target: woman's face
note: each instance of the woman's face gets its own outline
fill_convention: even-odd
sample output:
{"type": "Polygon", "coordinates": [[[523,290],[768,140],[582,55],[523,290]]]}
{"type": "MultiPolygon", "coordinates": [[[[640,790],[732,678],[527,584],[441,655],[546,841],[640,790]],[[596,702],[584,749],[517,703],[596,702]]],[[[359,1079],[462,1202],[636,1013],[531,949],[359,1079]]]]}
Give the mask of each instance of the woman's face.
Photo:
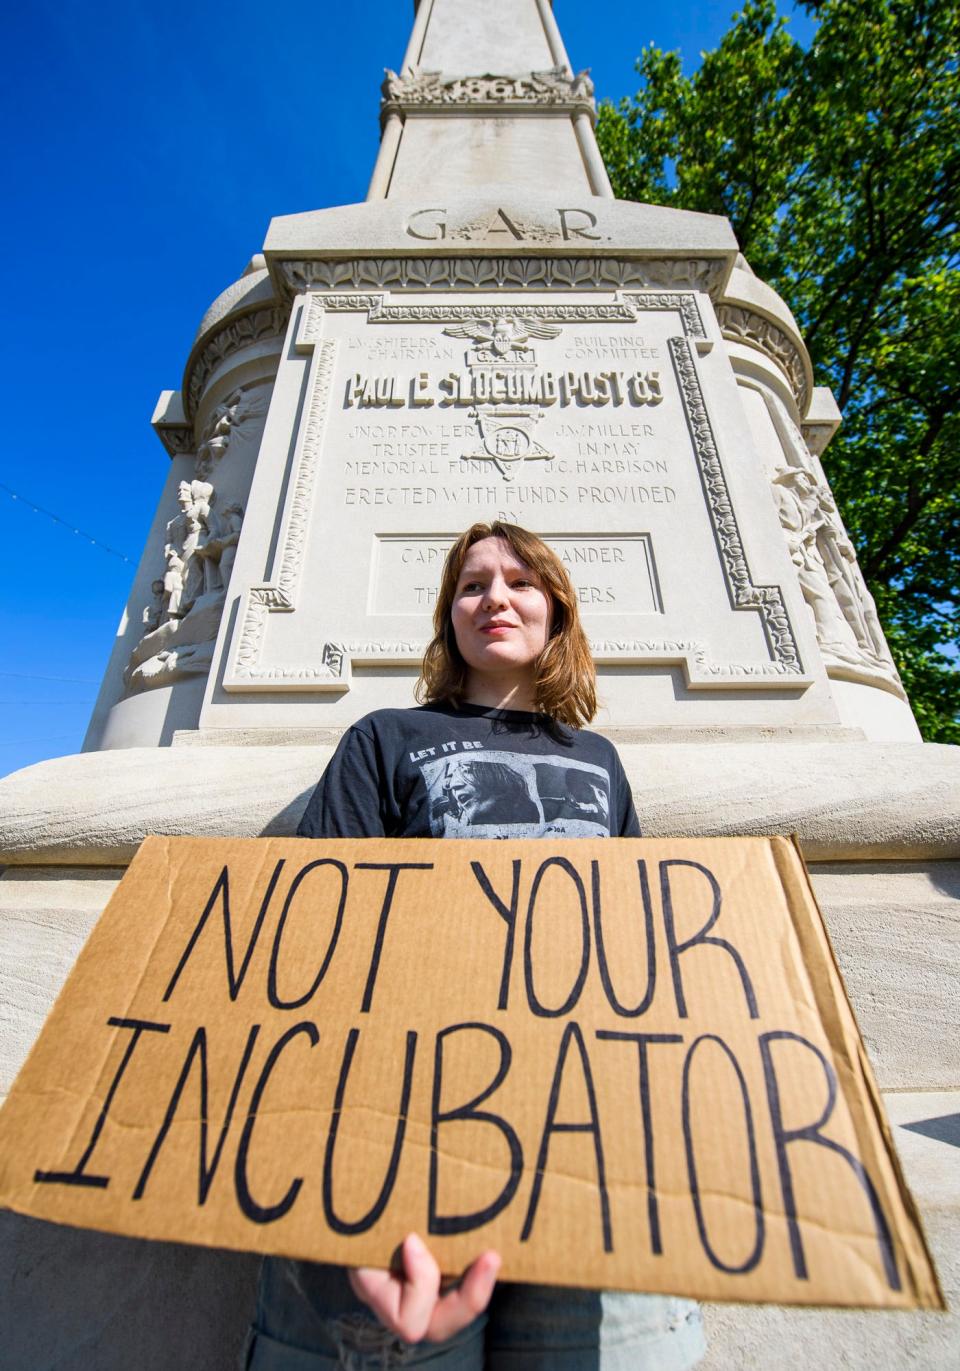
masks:
{"type": "Polygon", "coordinates": [[[505,539],[490,537],[473,544],[466,555],[457,584],[451,611],[451,622],[460,654],[468,668],[468,692],[471,685],[496,680],[500,685],[532,685],[534,664],[548,641],[553,617],[553,602],[536,572],[519,560],[505,539]]]}

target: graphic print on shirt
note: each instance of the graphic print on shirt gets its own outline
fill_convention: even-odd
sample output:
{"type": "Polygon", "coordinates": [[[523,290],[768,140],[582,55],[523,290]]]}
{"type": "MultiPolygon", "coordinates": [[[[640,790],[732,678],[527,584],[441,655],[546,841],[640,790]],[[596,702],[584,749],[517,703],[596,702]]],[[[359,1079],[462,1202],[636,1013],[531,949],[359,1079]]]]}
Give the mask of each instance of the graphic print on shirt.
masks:
{"type": "Polygon", "coordinates": [[[610,836],[610,775],[604,768],[558,755],[532,756],[506,751],[482,749],[423,763],[420,768],[428,793],[430,824],[432,836],[487,838],[525,838],[553,834],[559,836],[610,836]]]}

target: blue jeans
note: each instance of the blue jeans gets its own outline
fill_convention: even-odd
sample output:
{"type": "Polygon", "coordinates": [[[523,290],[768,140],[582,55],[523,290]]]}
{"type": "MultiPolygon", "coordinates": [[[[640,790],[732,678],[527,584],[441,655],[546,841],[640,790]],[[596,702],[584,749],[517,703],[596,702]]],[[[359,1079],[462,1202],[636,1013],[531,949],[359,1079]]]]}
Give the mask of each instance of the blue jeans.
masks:
{"type": "Polygon", "coordinates": [[[455,1337],[443,1343],[407,1344],[384,1329],[352,1291],[343,1268],[271,1258],[263,1263],[255,1322],[248,1339],[244,1365],[247,1371],[391,1371],[395,1368],[425,1368],[429,1371],[685,1371],[699,1360],[705,1348],[697,1304],[670,1297],[503,1283],[497,1286],[489,1309],[455,1337]]]}

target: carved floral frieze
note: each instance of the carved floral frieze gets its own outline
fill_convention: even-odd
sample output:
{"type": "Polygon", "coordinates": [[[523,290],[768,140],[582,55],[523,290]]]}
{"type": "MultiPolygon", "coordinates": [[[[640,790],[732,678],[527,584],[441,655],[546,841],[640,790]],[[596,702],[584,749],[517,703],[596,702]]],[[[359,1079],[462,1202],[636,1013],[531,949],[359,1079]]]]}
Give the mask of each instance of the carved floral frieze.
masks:
{"type": "Polygon", "coordinates": [[[319,664],[267,664],[262,660],[269,615],[294,611],[307,544],[310,517],[315,495],[323,433],[330,401],[335,344],[301,335],[301,342],[312,342],[314,348],[313,373],[308,381],[310,395],[293,480],[293,493],[272,579],[250,587],[241,604],[237,644],[223,683],[226,690],[297,688],[342,689],[347,687],[350,661],[341,644],[325,643],[319,664]]]}
{"type": "Polygon", "coordinates": [[[365,309],[370,324],[424,323],[463,324],[491,320],[512,320],[517,328],[536,320],[550,324],[612,322],[636,322],[642,312],[675,311],[679,314],[685,335],[701,340],[707,335],[696,297],[683,292],[642,293],[624,292],[612,301],[573,303],[557,300],[536,303],[479,305],[437,299],[427,304],[396,300],[387,301],[378,294],[329,294],[315,297],[316,308],[311,309],[300,330],[304,342],[315,342],[319,336],[323,312],[352,312],[365,309]]]}
{"type": "Polygon", "coordinates": [[[486,74],[444,80],[441,72],[424,72],[402,76],[387,68],[382,86],[382,112],[384,116],[393,112],[404,113],[448,107],[492,107],[501,113],[514,106],[543,106],[554,112],[595,111],[594,86],[586,70],[572,76],[564,67],[556,68],[517,76],[486,74]]]}
{"type": "Polygon", "coordinates": [[[714,295],[722,288],[726,267],[724,259],[626,259],[594,256],[590,257],[431,257],[286,260],[275,267],[286,289],[293,294],[316,289],[369,289],[373,288],[485,290],[508,288],[544,288],[566,290],[608,290],[630,287],[696,290],[714,295]]]}
{"type": "Polygon", "coordinates": [[[678,382],[726,581],[735,610],[753,610],[760,614],[769,642],[775,670],[787,675],[803,675],[803,668],[793,631],[780,587],[775,585],[755,585],[751,576],[722,464],[697,373],[693,346],[685,339],[674,338],[668,344],[678,382]]]}
{"type": "Polygon", "coordinates": [[[190,360],[184,380],[183,391],[185,406],[189,415],[195,415],[208,380],[219,365],[231,355],[251,345],[273,337],[283,337],[289,317],[289,304],[261,308],[237,317],[229,317],[225,324],[208,338],[200,350],[190,360]]]}
{"type": "Polygon", "coordinates": [[[806,413],[810,399],[810,385],[802,354],[788,334],[771,320],[745,307],[722,303],[716,309],[717,319],[725,339],[753,347],[770,357],[786,375],[801,415],[806,413]]]}

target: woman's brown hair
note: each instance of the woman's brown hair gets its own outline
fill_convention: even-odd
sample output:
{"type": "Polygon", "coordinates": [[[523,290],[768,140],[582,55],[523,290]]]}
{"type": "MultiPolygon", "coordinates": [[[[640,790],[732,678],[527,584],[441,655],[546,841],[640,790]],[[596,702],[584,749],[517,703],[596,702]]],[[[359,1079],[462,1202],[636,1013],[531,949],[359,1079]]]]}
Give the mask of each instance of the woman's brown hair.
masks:
{"type": "Polygon", "coordinates": [[[590,722],[596,713],[595,666],[580,620],[576,594],[567,572],[557,555],[539,537],[516,525],[497,521],[491,524],[475,523],[458,539],[446,557],[433,618],[435,635],[425,651],[415,697],[421,702],[448,701],[456,705],[464,700],[469,670],[458,649],[452,625],[452,611],[457,585],[468,550],[476,543],[490,537],[503,538],[518,559],[537,574],[553,602],[553,619],[550,638],[534,665],[534,696],[537,711],[559,722],[578,728],[590,722]]]}

